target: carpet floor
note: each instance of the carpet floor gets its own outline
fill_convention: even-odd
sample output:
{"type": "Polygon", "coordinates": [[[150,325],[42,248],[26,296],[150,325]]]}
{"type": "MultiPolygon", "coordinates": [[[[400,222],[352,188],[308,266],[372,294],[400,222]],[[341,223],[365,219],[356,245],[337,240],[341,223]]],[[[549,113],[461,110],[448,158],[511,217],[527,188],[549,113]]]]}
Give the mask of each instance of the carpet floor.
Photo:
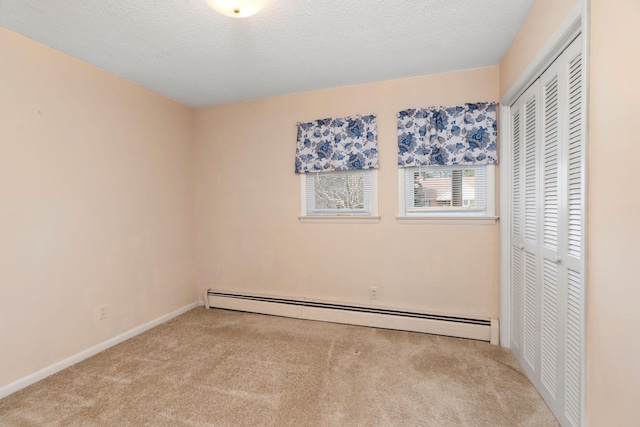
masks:
{"type": "Polygon", "coordinates": [[[327,323],[221,310],[198,308],[0,400],[0,426],[411,426],[536,427],[557,426],[556,420],[508,350],[482,342],[423,334],[327,323]]]}

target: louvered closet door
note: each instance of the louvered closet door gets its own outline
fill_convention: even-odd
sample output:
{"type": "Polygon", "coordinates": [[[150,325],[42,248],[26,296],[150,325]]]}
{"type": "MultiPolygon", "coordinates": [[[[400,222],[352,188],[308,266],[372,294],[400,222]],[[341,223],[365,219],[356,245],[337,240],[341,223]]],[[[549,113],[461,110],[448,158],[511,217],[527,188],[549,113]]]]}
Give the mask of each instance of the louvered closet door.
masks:
{"type": "Polygon", "coordinates": [[[512,349],[532,381],[563,426],[582,426],[584,322],[584,232],[583,228],[585,167],[584,162],[584,67],[579,36],[511,108],[512,156],[511,311],[512,322],[511,329],[512,349]]]}
{"type": "Polygon", "coordinates": [[[578,426],[582,424],[584,383],[583,385],[585,328],[585,263],[584,244],[586,240],[584,227],[586,170],[585,155],[585,118],[586,112],[584,64],[580,37],[563,54],[562,72],[567,80],[566,94],[568,107],[565,131],[567,136],[562,141],[563,163],[563,188],[561,210],[561,241],[560,262],[562,266],[563,281],[566,281],[566,299],[563,299],[563,314],[566,328],[563,335],[564,356],[560,362],[565,374],[563,394],[564,404],[564,417],[569,422],[565,425],[578,426]]]}
{"type": "Polygon", "coordinates": [[[536,375],[538,363],[538,354],[539,324],[537,310],[539,297],[537,288],[539,248],[538,239],[538,200],[539,126],[538,113],[539,109],[538,92],[538,85],[536,81],[521,97],[519,103],[512,108],[513,145],[512,196],[512,306],[513,314],[512,337],[514,345],[521,357],[521,364],[530,376],[536,375]]]}
{"type": "Polygon", "coordinates": [[[561,221],[561,199],[563,191],[561,164],[563,159],[561,142],[566,138],[563,125],[566,121],[566,80],[562,68],[562,56],[540,77],[541,121],[541,199],[540,214],[541,236],[541,292],[542,296],[541,313],[541,341],[540,354],[541,362],[539,375],[536,379],[539,390],[558,418],[557,410],[562,404],[562,396],[558,394],[559,384],[563,383],[563,370],[559,363],[562,358],[562,343],[564,326],[561,301],[565,298],[566,281],[562,270],[560,225],[561,221]]]}
{"type": "Polygon", "coordinates": [[[523,214],[523,166],[522,153],[524,149],[522,123],[524,119],[520,101],[511,108],[512,148],[512,178],[511,199],[512,203],[511,212],[511,298],[511,342],[512,348],[516,354],[521,354],[523,342],[524,290],[524,237],[523,214]]]}

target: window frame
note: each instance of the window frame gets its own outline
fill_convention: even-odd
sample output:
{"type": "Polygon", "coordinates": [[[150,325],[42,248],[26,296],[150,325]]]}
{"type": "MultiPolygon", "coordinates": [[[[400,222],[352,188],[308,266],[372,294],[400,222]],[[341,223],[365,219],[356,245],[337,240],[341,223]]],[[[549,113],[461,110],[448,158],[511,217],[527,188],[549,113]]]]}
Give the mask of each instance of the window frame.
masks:
{"type": "Polygon", "coordinates": [[[496,187],[495,183],[496,165],[485,165],[485,209],[482,211],[458,209],[435,209],[427,211],[420,211],[408,212],[406,204],[406,172],[413,168],[398,168],[398,212],[397,219],[399,224],[467,224],[490,225],[494,225],[499,218],[495,215],[496,209],[496,187]]]}
{"type": "MultiPolygon", "coordinates": [[[[370,177],[370,195],[365,195],[366,199],[370,199],[370,213],[363,212],[363,213],[346,212],[342,213],[332,210],[325,213],[309,213],[307,203],[307,187],[309,176],[313,173],[304,173],[300,174],[300,213],[299,220],[303,223],[378,223],[380,219],[378,212],[378,169],[366,169],[364,170],[355,170],[350,172],[365,173],[369,173],[370,177]]],[[[335,171],[342,173],[349,173],[349,171],[335,171]]],[[[327,174],[332,172],[323,172],[327,174]]]]}

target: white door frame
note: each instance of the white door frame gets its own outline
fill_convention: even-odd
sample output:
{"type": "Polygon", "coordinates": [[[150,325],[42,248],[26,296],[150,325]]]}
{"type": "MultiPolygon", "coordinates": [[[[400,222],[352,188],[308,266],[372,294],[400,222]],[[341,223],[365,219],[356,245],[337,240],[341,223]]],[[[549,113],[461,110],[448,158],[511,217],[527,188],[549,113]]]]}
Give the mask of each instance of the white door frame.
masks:
{"type": "Polygon", "coordinates": [[[540,76],[578,35],[582,34],[582,50],[584,61],[585,96],[584,105],[584,135],[585,139],[584,154],[584,180],[583,199],[584,203],[582,215],[583,221],[582,239],[584,251],[582,256],[584,280],[583,301],[584,312],[582,354],[582,383],[583,387],[581,407],[581,417],[583,426],[585,422],[586,371],[587,303],[588,270],[587,265],[589,248],[587,244],[588,216],[588,189],[589,101],[590,90],[589,86],[590,0],[577,0],[576,4],[545,45],[500,101],[500,205],[500,345],[511,349],[511,282],[510,278],[511,266],[511,197],[512,169],[511,112],[511,107],[526,90],[540,76]]]}
{"type": "MultiPolygon", "coordinates": [[[[520,96],[554,61],[579,34],[583,34],[583,49],[585,64],[585,90],[586,104],[588,108],[589,83],[589,1],[583,0],[578,0],[576,5],[567,16],[542,49],[507,92],[500,101],[500,236],[500,344],[510,349],[511,323],[510,315],[511,307],[510,276],[511,265],[510,248],[511,215],[510,211],[511,201],[511,183],[512,151],[510,110],[512,105],[520,96]]],[[[588,114],[585,114],[585,141],[588,146],[588,114]]],[[[584,230],[587,230],[586,219],[586,208],[583,217],[585,219],[584,230]]],[[[585,157],[589,154],[585,146],[585,157]]],[[[587,255],[585,251],[584,259],[586,264],[587,255]]],[[[585,186],[585,194],[589,193],[585,186]]],[[[584,162],[588,164],[587,157],[584,162]]],[[[583,271],[587,273],[586,267],[583,271]]]]}

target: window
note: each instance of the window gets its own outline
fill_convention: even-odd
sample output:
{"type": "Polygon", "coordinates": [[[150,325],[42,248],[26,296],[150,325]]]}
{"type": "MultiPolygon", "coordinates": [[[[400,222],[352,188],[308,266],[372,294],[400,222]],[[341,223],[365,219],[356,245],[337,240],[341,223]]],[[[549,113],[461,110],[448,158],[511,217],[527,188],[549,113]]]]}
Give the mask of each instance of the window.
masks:
{"type": "Polygon", "coordinates": [[[356,170],[301,174],[301,190],[302,195],[301,218],[309,219],[333,217],[339,217],[346,220],[367,217],[377,220],[377,170],[356,170]]]}
{"type": "Polygon", "coordinates": [[[377,136],[377,119],[374,114],[335,118],[330,118],[298,123],[298,131],[296,147],[295,172],[300,175],[301,193],[301,222],[352,222],[375,223],[380,221],[377,215],[377,177],[378,159],[377,136]]]}
{"type": "Polygon", "coordinates": [[[495,190],[494,165],[455,165],[453,166],[425,166],[400,168],[399,189],[400,220],[424,219],[437,218],[441,220],[448,218],[464,220],[474,218],[492,218],[494,222],[495,202],[494,194],[495,190]]]}

